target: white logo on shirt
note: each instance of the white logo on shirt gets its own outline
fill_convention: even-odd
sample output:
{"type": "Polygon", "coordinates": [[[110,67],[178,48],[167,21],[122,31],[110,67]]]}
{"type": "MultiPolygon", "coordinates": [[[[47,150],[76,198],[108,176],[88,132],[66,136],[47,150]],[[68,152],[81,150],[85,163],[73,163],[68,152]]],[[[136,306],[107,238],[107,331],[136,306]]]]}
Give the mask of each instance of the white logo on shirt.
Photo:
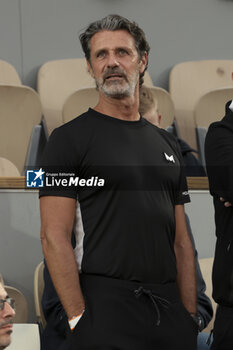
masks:
{"type": "Polygon", "coordinates": [[[174,156],[173,155],[169,156],[164,152],[165,159],[170,162],[171,162],[175,163],[174,156]]]}
{"type": "Polygon", "coordinates": [[[182,195],[186,195],[185,196],[189,195],[188,191],[184,191],[183,193],[182,191],[182,195]]]}

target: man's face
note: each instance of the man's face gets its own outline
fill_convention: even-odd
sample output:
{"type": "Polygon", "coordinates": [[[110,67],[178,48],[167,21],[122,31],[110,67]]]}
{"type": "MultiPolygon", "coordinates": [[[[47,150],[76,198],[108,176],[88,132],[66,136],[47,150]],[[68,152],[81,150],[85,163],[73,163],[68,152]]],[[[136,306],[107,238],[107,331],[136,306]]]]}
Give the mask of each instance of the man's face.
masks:
{"type": "MultiPolygon", "coordinates": [[[[12,326],[12,322],[14,315],[15,317],[15,312],[10,305],[6,302],[4,302],[4,306],[2,311],[0,308],[0,349],[3,349],[9,345],[11,341],[12,326]]],[[[8,297],[6,292],[1,283],[0,284],[0,299],[5,301],[7,297],[8,297]]]]}
{"type": "Polygon", "coordinates": [[[88,67],[91,74],[95,80],[100,93],[108,97],[115,98],[121,98],[133,96],[139,80],[139,74],[143,72],[145,68],[147,60],[147,54],[144,55],[141,60],[136,49],[134,39],[126,30],[109,31],[105,30],[97,33],[90,40],[90,64],[88,61],[88,67]]]}

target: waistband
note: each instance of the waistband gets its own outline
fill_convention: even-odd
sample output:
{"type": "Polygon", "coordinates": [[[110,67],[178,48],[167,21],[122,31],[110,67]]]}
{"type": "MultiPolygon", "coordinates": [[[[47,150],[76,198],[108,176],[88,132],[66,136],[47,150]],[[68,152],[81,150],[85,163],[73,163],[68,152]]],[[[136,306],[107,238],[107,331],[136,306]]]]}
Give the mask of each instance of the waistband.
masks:
{"type": "Polygon", "coordinates": [[[159,297],[167,299],[168,301],[172,303],[180,301],[180,296],[176,282],[172,282],[164,284],[159,284],[140,282],[125,280],[109,277],[98,275],[80,273],[80,282],[81,286],[86,292],[91,291],[91,293],[100,292],[100,293],[105,292],[112,292],[122,294],[135,292],[140,289],[141,291],[143,287],[143,289],[151,292],[159,297]]]}

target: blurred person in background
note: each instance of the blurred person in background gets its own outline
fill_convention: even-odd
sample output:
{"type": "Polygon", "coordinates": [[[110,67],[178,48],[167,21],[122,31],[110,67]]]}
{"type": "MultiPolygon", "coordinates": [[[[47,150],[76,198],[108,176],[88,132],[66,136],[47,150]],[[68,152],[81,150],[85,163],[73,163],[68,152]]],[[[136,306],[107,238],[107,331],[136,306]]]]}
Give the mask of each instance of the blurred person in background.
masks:
{"type": "Polygon", "coordinates": [[[217,237],[212,277],[213,289],[213,298],[218,305],[214,324],[212,350],[233,350],[233,205],[232,207],[233,199],[233,100],[226,103],[225,111],[225,115],[222,120],[211,124],[206,135],[205,147],[206,165],[209,182],[210,193],[213,197],[215,215],[216,237],[217,237]]]}
{"type": "Polygon", "coordinates": [[[6,348],[11,342],[11,334],[13,330],[13,326],[12,326],[14,315],[15,317],[15,309],[14,305],[15,305],[14,299],[10,298],[7,294],[6,290],[5,290],[3,285],[1,281],[0,284],[0,350],[2,350],[6,348]]]}

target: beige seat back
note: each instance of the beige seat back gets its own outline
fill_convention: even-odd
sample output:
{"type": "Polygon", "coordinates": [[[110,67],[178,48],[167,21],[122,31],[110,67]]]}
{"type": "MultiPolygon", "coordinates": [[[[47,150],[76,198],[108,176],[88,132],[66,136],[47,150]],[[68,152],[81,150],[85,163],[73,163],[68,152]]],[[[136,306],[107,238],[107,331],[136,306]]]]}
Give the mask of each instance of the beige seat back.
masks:
{"type": "Polygon", "coordinates": [[[192,147],[196,148],[196,141],[194,129],[195,127],[193,115],[195,105],[201,96],[208,92],[209,90],[227,86],[233,86],[233,60],[204,60],[200,61],[184,62],[176,65],[172,68],[169,79],[169,87],[170,93],[175,105],[175,111],[177,123],[180,131],[181,137],[187,141],[192,147]]]}
{"type": "Polygon", "coordinates": [[[217,304],[215,302],[212,297],[212,272],[213,262],[213,258],[211,257],[212,258],[207,258],[199,259],[199,263],[203,278],[206,284],[206,294],[210,299],[212,303],[214,314],[212,319],[209,324],[204,330],[204,332],[210,333],[210,332],[213,328],[214,321],[216,312],[216,308],[217,304]]]}
{"type": "Polygon", "coordinates": [[[0,84],[4,84],[11,85],[11,84],[16,85],[21,85],[21,81],[19,76],[15,68],[9,63],[3,60],[0,60],[0,84]]]}
{"type": "Polygon", "coordinates": [[[8,294],[11,298],[15,299],[16,312],[16,316],[14,318],[14,323],[26,323],[28,320],[28,304],[26,299],[22,292],[18,290],[18,289],[11,286],[5,285],[4,287],[8,294]]]}
{"type": "Polygon", "coordinates": [[[11,335],[11,343],[7,348],[7,350],[40,350],[40,341],[39,328],[37,324],[32,324],[26,323],[28,324],[14,324],[13,327],[13,332],[11,335]]]}
{"type": "Polygon", "coordinates": [[[161,126],[162,128],[166,128],[172,124],[174,120],[175,113],[174,104],[168,92],[165,90],[161,88],[157,87],[150,87],[152,93],[154,97],[158,102],[158,107],[159,113],[162,117],[161,122],[161,126]]]}
{"type": "Polygon", "coordinates": [[[34,275],[34,299],[37,322],[41,325],[44,330],[46,323],[46,322],[43,311],[41,302],[44,289],[44,280],[43,275],[44,267],[44,263],[42,260],[42,262],[38,264],[35,270],[34,275]]]}
{"type": "Polygon", "coordinates": [[[95,82],[87,70],[86,60],[84,58],[76,59],[66,59],[46,62],[39,70],[38,75],[38,90],[42,103],[43,111],[49,134],[53,131],[52,130],[62,124],[62,108],[65,101],[72,93],[81,88],[88,87],[95,87],[95,82]]]}
{"type": "MultiPolygon", "coordinates": [[[[96,86],[94,80],[89,73],[87,69],[86,58],[79,58],[75,59],[66,59],[46,62],[39,70],[38,75],[38,90],[41,100],[43,108],[43,112],[48,129],[49,135],[53,129],[59,126],[63,123],[62,116],[62,109],[65,102],[68,97],[77,90],[96,86]]],[[[144,80],[148,86],[152,86],[154,84],[146,71],[144,80]]]]}
{"type": "Polygon", "coordinates": [[[151,78],[148,72],[149,71],[145,71],[144,78],[143,76],[144,82],[143,84],[148,87],[153,87],[153,83],[151,78]]]}
{"type": "Polygon", "coordinates": [[[83,113],[87,111],[90,106],[92,108],[96,106],[99,100],[99,94],[96,88],[87,88],[85,89],[81,89],[75,92],[69,96],[67,100],[65,101],[62,112],[63,123],[69,122],[71,120],[83,113]]]}
{"type": "Polygon", "coordinates": [[[12,162],[5,158],[0,157],[0,176],[7,177],[16,177],[20,176],[19,170],[17,168],[12,162]]]}
{"type": "Polygon", "coordinates": [[[225,114],[225,105],[228,101],[233,99],[233,86],[231,87],[220,88],[215,90],[210,91],[205,94],[198,100],[196,105],[194,109],[194,117],[195,123],[197,127],[202,127],[208,129],[209,125],[213,122],[221,120],[225,114]]]}
{"type": "Polygon", "coordinates": [[[24,167],[32,131],[34,126],[40,123],[42,116],[42,112],[41,105],[38,94],[31,88],[24,86],[20,86],[0,85],[0,157],[6,158],[16,165],[20,173],[23,174],[24,167]]]}

